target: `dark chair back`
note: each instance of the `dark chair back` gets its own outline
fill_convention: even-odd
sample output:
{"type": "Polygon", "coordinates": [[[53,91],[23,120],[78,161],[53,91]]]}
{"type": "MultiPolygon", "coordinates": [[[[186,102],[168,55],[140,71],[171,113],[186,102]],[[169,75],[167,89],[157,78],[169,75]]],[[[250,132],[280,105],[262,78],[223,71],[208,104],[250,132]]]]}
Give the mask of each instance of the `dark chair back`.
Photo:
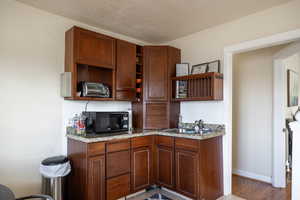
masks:
{"type": "Polygon", "coordinates": [[[13,193],[9,188],[5,186],[0,184],[0,200],[15,200],[15,197],[13,193]]]}

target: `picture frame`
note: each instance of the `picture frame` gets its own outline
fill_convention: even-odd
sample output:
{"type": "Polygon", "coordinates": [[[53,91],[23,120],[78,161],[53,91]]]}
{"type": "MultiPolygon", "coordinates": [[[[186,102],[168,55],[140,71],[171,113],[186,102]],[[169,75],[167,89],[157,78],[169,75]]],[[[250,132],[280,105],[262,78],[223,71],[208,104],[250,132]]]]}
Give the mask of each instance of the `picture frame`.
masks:
{"type": "Polygon", "coordinates": [[[190,64],[188,63],[178,63],[180,64],[176,64],[176,75],[177,77],[181,76],[185,76],[189,75],[190,71],[190,64]]]}
{"type": "Polygon", "coordinates": [[[216,61],[209,62],[208,65],[207,72],[215,72],[220,73],[220,60],[214,60],[216,61]]]}
{"type": "Polygon", "coordinates": [[[292,70],[288,70],[287,73],[287,101],[288,107],[292,107],[300,105],[299,104],[299,77],[298,73],[292,70]]]}
{"type": "Polygon", "coordinates": [[[191,74],[200,74],[205,73],[207,72],[208,64],[209,63],[203,63],[201,64],[193,65],[192,67],[191,74]]]}

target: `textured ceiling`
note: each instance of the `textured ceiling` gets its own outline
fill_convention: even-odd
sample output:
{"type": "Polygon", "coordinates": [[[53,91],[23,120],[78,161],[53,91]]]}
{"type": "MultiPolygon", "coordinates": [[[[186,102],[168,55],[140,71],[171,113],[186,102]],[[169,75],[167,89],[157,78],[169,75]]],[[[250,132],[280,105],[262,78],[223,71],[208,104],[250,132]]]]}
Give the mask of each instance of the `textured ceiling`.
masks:
{"type": "Polygon", "coordinates": [[[202,30],[220,24],[225,23],[262,10],[290,1],[291,0],[17,0],[24,3],[47,11],[56,14],[70,18],[94,26],[142,40],[152,43],[161,43],[173,40],[202,30]]]}

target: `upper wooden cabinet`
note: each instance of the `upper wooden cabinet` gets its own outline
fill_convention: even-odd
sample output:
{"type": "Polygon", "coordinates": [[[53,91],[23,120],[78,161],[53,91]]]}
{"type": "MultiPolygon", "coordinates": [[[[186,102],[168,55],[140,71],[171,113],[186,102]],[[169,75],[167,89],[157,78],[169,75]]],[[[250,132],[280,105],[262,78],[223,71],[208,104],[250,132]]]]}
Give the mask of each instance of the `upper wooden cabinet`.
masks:
{"type": "Polygon", "coordinates": [[[171,95],[172,91],[171,82],[171,77],[175,76],[176,72],[176,63],[181,63],[181,54],[180,50],[169,46],[143,46],[143,75],[144,79],[143,90],[143,97],[141,102],[135,103],[133,105],[133,116],[136,116],[133,120],[134,128],[152,129],[173,128],[177,127],[180,110],[180,106],[179,102],[171,101],[171,95]]]}
{"type": "Polygon", "coordinates": [[[116,41],[114,38],[107,36],[94,32],[77,27],[73,27],[70,31],[74,33],[74,43],[75,59],[77,63],[85,64],[95,66],[111,68],[115,68],[115,45],[116,41]]]}
{"type": "Polygon", "coordinates": [[[135,92],[136,84],[136,45],[125,41],[119,40],[117,40],[117,46],[116,51],[117,49],[116,60],[116,99],[119,100],[125,100],[134,101],[136,97],[136,90],[135,92]]]}
{"type": "Polygon", "coordinates": [[[155,101],[159,100],[160,101],[167,101],[168,99],[168,47],[164,46],[145,46],[144,49],[145,69],[144,73],[145,83],[144,91],[146,101],[155,101]]]}
{"type": "Polygon", "coordinates": [[[116,59],[115,54],[116,39],[94,32],[77,27],[74,27],[66,32],[65,39],[65,72],[72,72],[71,83],[71,97],[67,97],[66,99],[73,100],[93,100],[97,101],[104,100],[114,100],[115,96],[115,61],[116,59]],[[110,91],[110,96],[106,98],[84,97],[80,96],[80,83],[85,82],[91,82],[102,83],[109,87],[110,91]]]}

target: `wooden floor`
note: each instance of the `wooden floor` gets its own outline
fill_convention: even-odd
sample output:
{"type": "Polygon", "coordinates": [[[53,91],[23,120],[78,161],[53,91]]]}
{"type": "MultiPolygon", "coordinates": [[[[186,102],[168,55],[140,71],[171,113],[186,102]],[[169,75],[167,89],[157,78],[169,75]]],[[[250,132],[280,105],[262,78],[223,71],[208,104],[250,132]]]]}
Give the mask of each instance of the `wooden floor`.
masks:
{"type": "Polygon", "coordinates": [[[233,174],[232,183],[232,193],[237,196],[244,198],[248,200],[291,200],[291,185],[289,181],[287,188],[283,189],[273,188],[272,185],[263,182],[257,181],[234,175],[233,174]]]}

